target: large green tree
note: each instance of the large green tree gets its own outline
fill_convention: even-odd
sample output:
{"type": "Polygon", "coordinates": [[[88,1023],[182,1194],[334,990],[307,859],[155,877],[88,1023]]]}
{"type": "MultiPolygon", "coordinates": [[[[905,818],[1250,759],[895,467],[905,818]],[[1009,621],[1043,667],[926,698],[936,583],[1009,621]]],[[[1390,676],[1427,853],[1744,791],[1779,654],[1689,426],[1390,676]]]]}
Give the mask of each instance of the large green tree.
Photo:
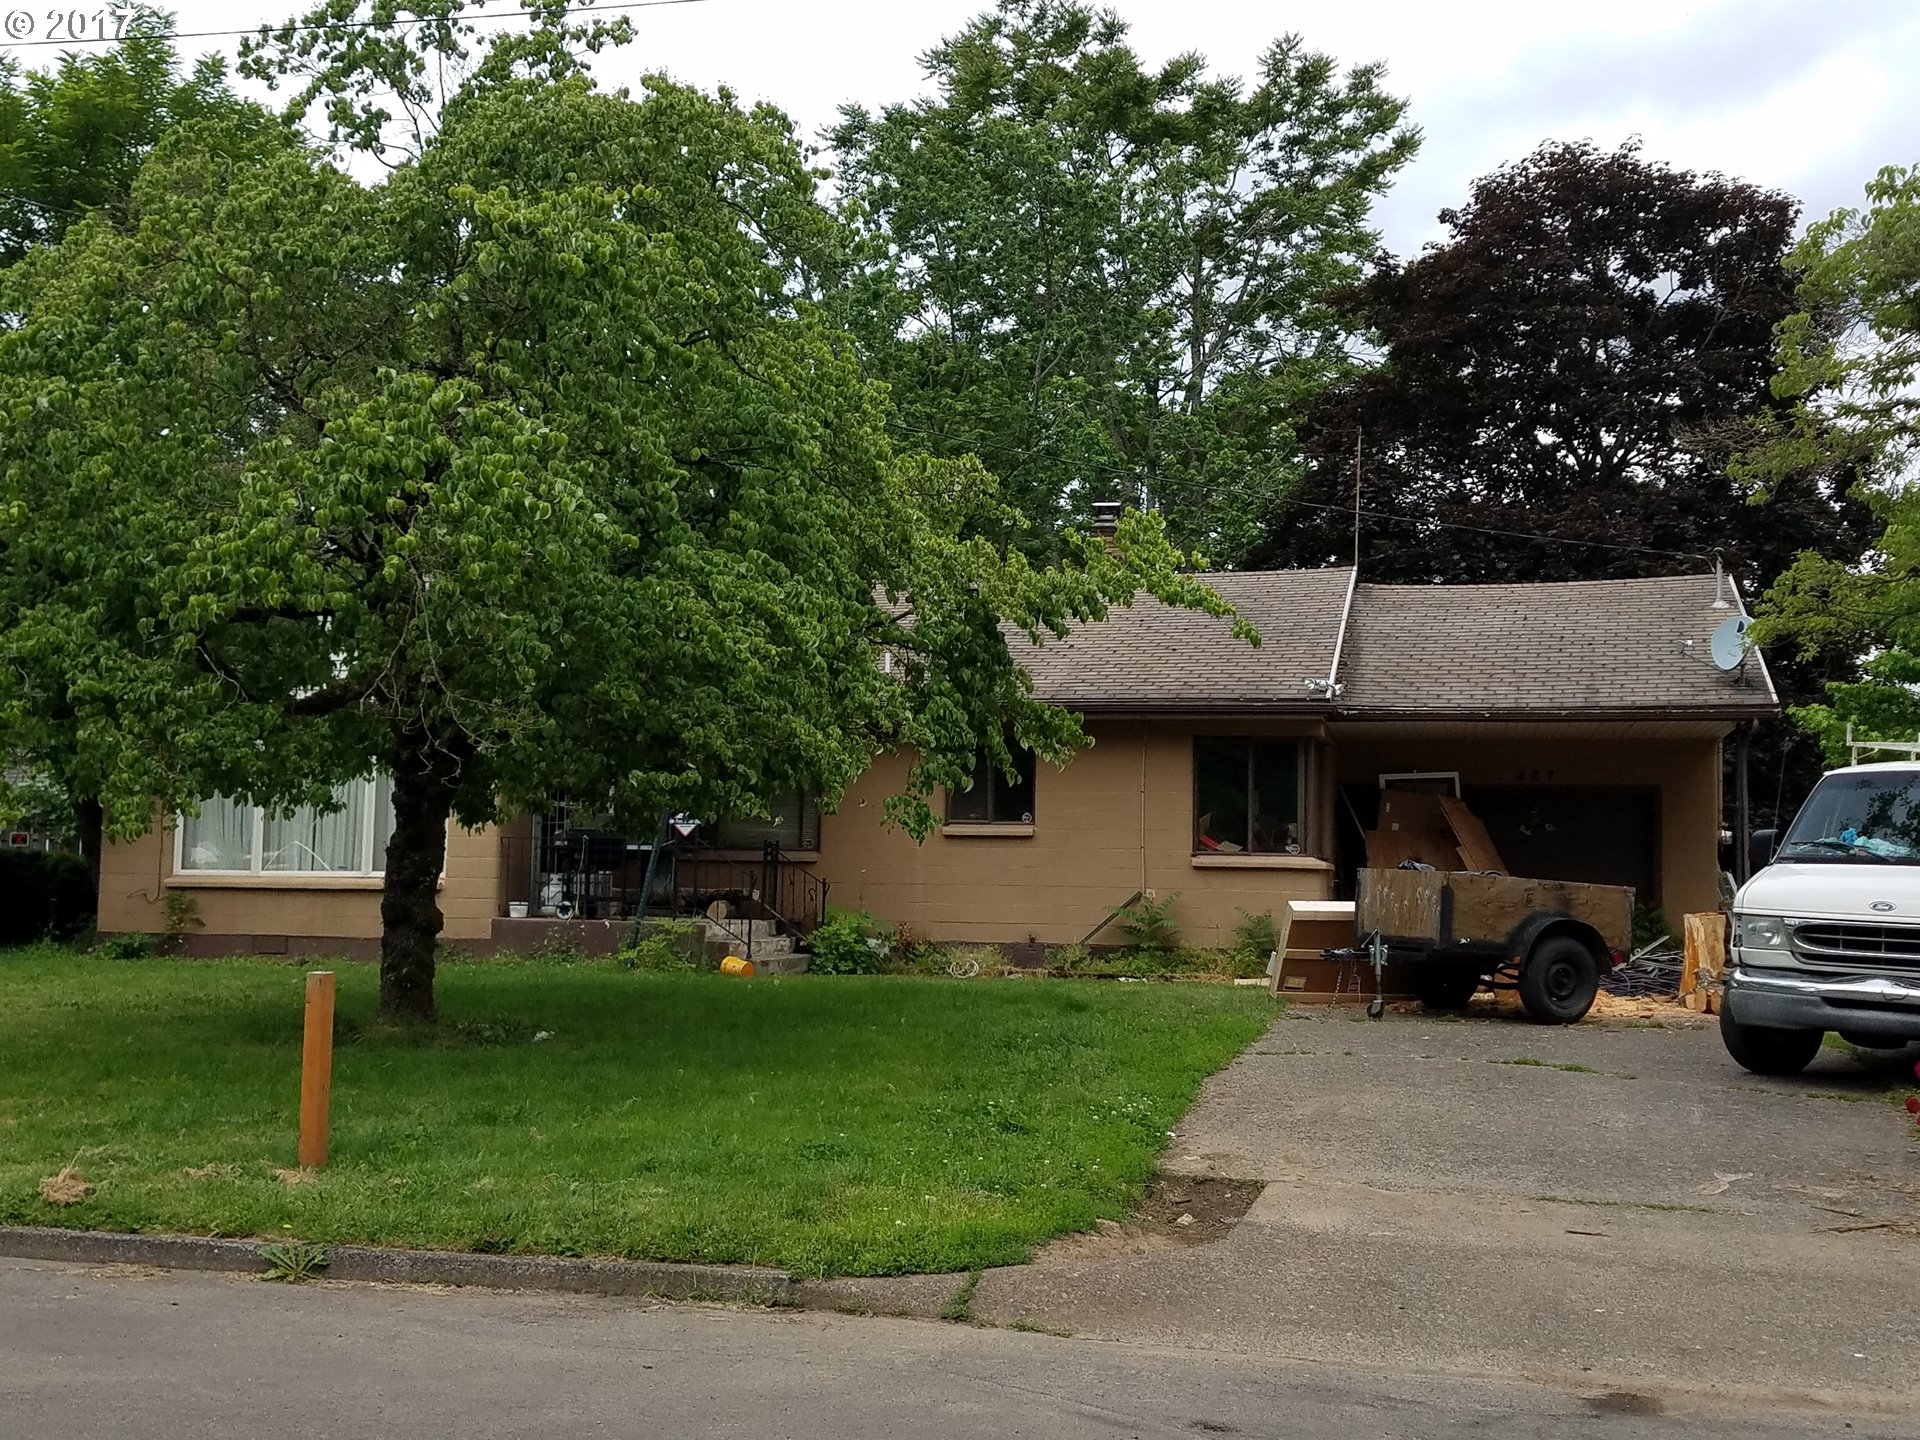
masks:
{"type": "Polygon", "coordinates": [[[1825,462],[1778,473],[1765,506],[1750,505],[1750,487],[1729,474],[1729,459],[1778,420],[1785,407],[1771,394],[1774,328],[1797,308],[1787,264],[1797,210],[1790,197],[1717,175],[1696,175],[1647,160],[1631,145],[1610,153],[1586,143],[1553,143],[1475,183],[1468,203],[1440,215],[1451,235],[1406,263],[1388,260],[1340,298],[1381,345],[1381,364],[1323,393],[1312,412],[1311,479],[1276,516],[1260,558],[1284,564],[1342,563],[1352,556],[1356,458],[1361,479],[1363,571],[1373,580],[1467,582],[1588,579],[1666,573],[1719,552],[1751,592],[1771,582],[1804,545],[1855,557],[1866,539],[1866,511],[1847,496],[1851,473],[1825,462]]]}
{"type": "Polygon", "coordinates": [[[113,10],[121,39],[110,49],[90,53],[68,52],[46,71],[23,68],[13,56],[0,56],[0,266],[11,264],[35,246],[57,242],[69,224],[96,210],[122,214],[136,173],[161,136],[180,121],[236,112],[243,106],[228,87],[223,59],[209,55],[184,68],[172,40],[174,21],[168,13],[142,5],[116,5],[113,10]]]}
{"type": "MultiPolygon", "coordinates": [[[[1690,174],[1649,160],[1637,150],[1555,142],[1475,183],[1467,204],[1441,214],[1450,236],[1407,262],[1388,261],[1339,298],[1380,344],[1380,365],[1322,393],[1308,423],[1309,479],[1275,512],[1255,558],[1285,566],[1344,563],[1355,554],[1354,477],[1360,473],[1362,575],[1377,581],[1466,583],[1598,579],[1706,570],[1718,554],[1749,597],[1769,586],[1803,549],[1855,559],[1871,534],[1867,510],[1851,493],[1855,467],[1832,453],[1777,471],[1759,505],[1752,482],[1730,472],[1732,459],[1782,422],[1787,406],[1771,392],[1774,328],[1797,308],[1787,259],[1797,211],[1790,197],[1723,176],[1690,174]]],[[[1818,756],[1786,724],[1766,723],[1755,737],[1753,790],[1762,822],[1795,803],[1818,772],[1818,756]]],[[[1825,682],[1854,674],[1859,650],[1842,645],[1772,656],[1772,677],[1790,704],[1818,696],[1825,682]]]]}
{"type": "MultiPolygon", "coordinates": [[[[63,54],[49,70],[25,70],[11,57],[0,57],[0,271],[60,242],[69,226],[92,214],[113,225],[125,225],[131,188],[142,164],[168,129],[187,120],[225,117],[232,141],[271,123],[265,114],[232,94],[217,56],[184,67],[172,43],[172,16],[140,4],[114,8],[122,39],[107,51],[63,54]]],[[[105,760],[99,731],[82,720],[86,704],[73,693],[98,678],[76,658],[92,644],[93,626],[75,622],[61,641],[22,621],[58,584],[41,556],[0,531],[0,754],[17,763],[38,806],[58,795],[72,814],[70,826],[97,880],[102,837],[105,760]]],[[[156,729],[147,747],[155,765],[173,765],[164,729],[156,729]]],[[[24,794],[0,795],[0,804],[18,809],[24,794]]],[[[119,592],[99,597],[103,609],[127,598],[119,592]]]]}
{"type": "MultiPolygon", "coordinates": [[[[598,36],[546,14],[531,33],[477,45],[454,8],[431,34],[473,63],[383,181],[364,185],[289,130],[243,147],[217,125],[177,130],[141,171],[125,227],[91,219],[8,273],[0,310],[19,319],[0,339],[0,506],[19,546],[58,571],[59,588],[24,618],[24,633],[100,677],[83,690],[107,760],[111,826],[129,832],[215,788],[263,803],[324,802],[331,785],[379,768],[391,774],[395,824],[384,867],[381,996],[388,1013],[431,1017],[439,878],[449,820],[476,823],[559,794],[604,796],[630,822],[668,811],[752,812],[803,781],[832,799],[884,746],[910,747],[918,758],[894,817],[924,829],[933,785],[964,783],[981,747],[1008,765],[1007,735],[1059,759],[1081,739],[1072,717],[1034,702],[1006,630],[1041,640],[1145,588],[1173,602],[1226,608],[1188,578],[1151,517],[1130,516],[1116,551],[1080,539],[1048,570],[980,537],[1010,524],[978,464],[896,455],[883,426],[883,394],[808,294],[841,236],[784,116],[653,78],[638,97],[597,91],[578,60],[598,36]],[[168,748],[156,750],[148,702],[163,688],[168,748]]],[[[428,83],[400,11],[320,13],[290,41],[340,135],[362,145],[389,138],[382,99],[428,83]]]]}
{"type": "Polygon", "coordinates": [[[890,382],[897,433],[940,454],[978,453],[1045,541],[1102,498],[1159,505],[1178,539],[1234,561],[1257,534],[1252,525],[1298,474],[1292,426],[1307,399],[1350,368],[1347,325],[1323,300],[1378,248],[1368,210],[1418,144],[1375,64],[1346,72],[1290,35],[1263,52],[1249,82],[1209,75],[1204,58],[1184,54],[1155,69],[1141,63],[1117,14],[1059,0],[1004,0],[923,58],[935,94],[873,114],[850,106],[832,137],[848,207],[868,243],[855,287],[854,325],[877,372],[890,382]]]}
{"type": "Polygon", "coordinates": [[[1827,695],[1794,711],[1835,760],[1844,758],[1843,737],[1849,722],[1865,737],[1909,739],[1920,733],[1920,490],[1915,467],[1920,458],[1920,173],[1920,167],[1887,168],[1868,185],[1864,208],[1841,210],[1812,226],[1789,260],[1798,277],[1799,308],[1779,329],[1779,370],[1773,388],[1792,410],[1743,461],[1742,473],[1763,488],[1810,466],[1846,467],[1859,475],[1859,493],[1872,509],[1876,532],[1865,556],[1848,557],[1812,545],[1769,591],[1756,631],[1762,639],[1787,641],[1811,656],[1843,649],[1867,655],[1863,674],[1829,684],[1827,695]]]}

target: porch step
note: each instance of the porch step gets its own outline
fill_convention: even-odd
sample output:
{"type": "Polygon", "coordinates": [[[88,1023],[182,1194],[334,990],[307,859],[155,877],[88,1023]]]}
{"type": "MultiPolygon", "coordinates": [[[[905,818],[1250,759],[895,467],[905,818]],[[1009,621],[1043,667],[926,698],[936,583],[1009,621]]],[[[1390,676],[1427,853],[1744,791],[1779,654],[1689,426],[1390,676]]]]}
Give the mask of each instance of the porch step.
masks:
{"type": "MultiPolygon", "coordinates": [[[[756,921],[751,947],[751,957],[757,972],[767,974],[803,974],[810,962],[810,955],[797,949],[792,936],[774,933],[771,922],[756,921]]],[[[735,927],[744,933],[745,923],[728,921],[725,925],[711,920],[704,922],[707,951],[715,962],[729,954],[744,954],[747,948],[741,935],[733,933],[728,927],[735,927]]]]}

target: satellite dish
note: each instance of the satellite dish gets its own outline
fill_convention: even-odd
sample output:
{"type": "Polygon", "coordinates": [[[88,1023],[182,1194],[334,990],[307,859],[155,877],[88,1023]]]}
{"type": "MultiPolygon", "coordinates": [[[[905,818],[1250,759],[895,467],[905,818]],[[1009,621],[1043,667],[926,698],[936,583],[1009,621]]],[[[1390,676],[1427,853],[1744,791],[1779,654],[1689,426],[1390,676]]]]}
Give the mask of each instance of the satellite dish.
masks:
{"type": "Polygon", "coordinates": [[[1749,646],[1746,636],[1752,622],[1746,616],[1732,616],[1721,622],[1713,632],[1710,644],[1710,652],[1713,663],[1722,671],[1733,671],[1744,663],[1749,646]]]}

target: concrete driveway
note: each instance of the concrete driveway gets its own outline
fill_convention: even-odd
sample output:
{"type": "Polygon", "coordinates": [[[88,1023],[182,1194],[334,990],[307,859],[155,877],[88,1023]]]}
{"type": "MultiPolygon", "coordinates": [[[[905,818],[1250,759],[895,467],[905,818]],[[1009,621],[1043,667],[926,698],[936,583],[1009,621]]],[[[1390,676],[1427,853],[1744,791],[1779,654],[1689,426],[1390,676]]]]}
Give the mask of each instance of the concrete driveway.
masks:
{"type": "Polygon", "coordinates": [[[1515,1020],[1396,1014],[1374,1023],[1340,1010],[1296,1009],[1207,1087],[1167,1152],[1171,1173],[1264,1181],[1248,1213],[1214,1242],[1168,1249],[1155,1237],[1061,1246],[1034,1265],[987,1273],[974,1298],[982,1316],[1115,1339],[1363,1366],[1500,1376],[1648,1394],[1823,1400],[1920,1416],[1920,1151],[1905,1115],[1886,1098],[1898,1072],[1825,1051],[1804,1079],[1759,1080],[1733,1066],[1710,1025],[1654,1026],[1611,1022],[1550,1029],[1515,1020]]]}

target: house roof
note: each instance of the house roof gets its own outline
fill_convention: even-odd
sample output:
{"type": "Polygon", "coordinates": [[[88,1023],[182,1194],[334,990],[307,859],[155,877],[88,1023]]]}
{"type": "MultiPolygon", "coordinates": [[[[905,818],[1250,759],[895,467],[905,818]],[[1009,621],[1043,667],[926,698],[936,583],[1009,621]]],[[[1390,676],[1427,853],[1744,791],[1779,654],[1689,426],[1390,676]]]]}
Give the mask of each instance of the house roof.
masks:
{"type": "Polygon", "coordinates": [[[1584,718],[1679,716],[1732,719],[1773,712],[1779,706],[1763,662],[1756,656],[1741,673],[1721,672],[1707,658],[1713,628],[1739,609],[1715,608],[1716,582],[1712,575],[1544,584],[1441,586],[1356,584],[1350,567],[1323,570],[1216,573],[1200,576],[1258,629],[1263,643],[1256,649],[1233,637],[1230,622],[1144,598],[1024,656],[1039,698],[1085,711],[1318,713],[1334,717],[1584,718]],[[1339,693],[1330,698],[1325,683],[1338,667],[1339,693]]]}
{"type": "Polygon", "coordinates": [[[1324,698],[1307,690],[1308,678],[1327,679],[1331,671],[1352,578],[1350,567],[1318,570],[1223,572],[1199,576],[1258,629],[1262,643],[1256,648],[1232,634],[1232,621],[1165,604],[1143,594],[1129,607],[1115,607],[1105,620],[1076,627],[1068,637],[1022,653],[1040,699],[1083,710],[1181,710],[1197,708],[1324,709],[1324,698]]]}
{"type": "Polygon", "coordinates": [[[1716,627],[1740,608],[1714,608],[1718,586],[1712,574],[1589,582],[1447,586],[1358,585],[1343,659],[1341,709],[1369,714],[1479,715],[1528,713],[1586,717],[1680,713],[1734,717],[1772,712],[1778,704],[1763,661],[1756,654],[1740,672],[1721,672],[1709,658],[1709,642],[1716,627]]]}

